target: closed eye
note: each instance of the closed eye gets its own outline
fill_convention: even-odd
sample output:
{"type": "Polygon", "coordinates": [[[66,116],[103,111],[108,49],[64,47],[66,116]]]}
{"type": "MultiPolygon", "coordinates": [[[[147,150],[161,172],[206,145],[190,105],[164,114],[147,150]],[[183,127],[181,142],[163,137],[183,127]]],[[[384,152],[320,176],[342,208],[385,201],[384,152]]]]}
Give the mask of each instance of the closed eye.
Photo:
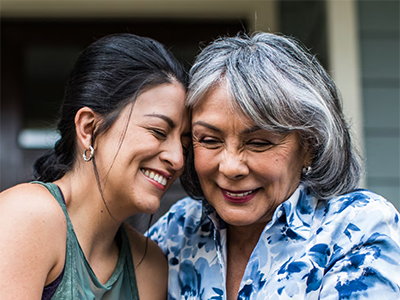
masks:
{"type": "Polygon", "coordinates": [[[194,142],[196,142],[200,144],[204,147],[210,149],[215,149],[219,147],[222,143],[220,140],[212,137],[203,137],[199,139],[194,138],[194,142]]]}
{"type": "Polygon", "coordinates": [[[255,151],[259,151],[259,152],[267,150],[274,146],[275,145],[271,142],[267,140],[254,139],[249,141],[246,144],[250,149],[255,151]]]}
{"type": "Polygon", "coordinates": [[[152,129],[153,134],[158,138],[164,138],[168,137],[165,135],[167,134],[162,131],[157,129],[152,129]]]}

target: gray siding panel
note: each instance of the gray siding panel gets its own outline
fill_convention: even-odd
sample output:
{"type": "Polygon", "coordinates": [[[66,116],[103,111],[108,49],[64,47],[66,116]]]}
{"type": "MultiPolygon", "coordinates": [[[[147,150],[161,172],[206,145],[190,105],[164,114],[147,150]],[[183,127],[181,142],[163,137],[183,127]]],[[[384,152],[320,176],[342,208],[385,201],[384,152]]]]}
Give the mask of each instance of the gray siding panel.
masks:
{"type": "Polygon", "coordinates": [[[396,182],[396,178],[398,185],[399,176],[400,160],[399,155],[399,150],[400,146],[398,137],[377,137],[366,137],[366,150],[367,160],[366,158],[367,175],[369,178],[382,179],[386,179],[390,182],[396,182]]]}
{"type": "Polygon", "coordinates": [[[400,90],[399,86],[400,76],[399,67],[400,63],[399,14],[399,1],[382,1],[357,1],[358,11],[362,81],[364,123],[365,143],[367,188],[385,197],[390,201],[400,210],[400,90]]]}
{"type": "Polygon", "coordinates": [[[363,70],[363,77],[366,79],[378,79],[399,80],[399,40],[394,38],[390,39],[386,38],[363,38],[361,42],[362,56],[361,62],[363,70]]]}
{"type": "Polygon", "coordinates": [[[400,90],[396,88],[368,87],[363,89],[364,126],[366,130],[366,134],[373,134],[374,129],[379,129],[379,134],[385,134],[385,130],[390,129],[386,134],[390,134],[394,129],[398,131],[400,127],[400,118],[399,114],[400,108],[400,90]]]}
{"type": "Polygon", "coordinates": [[[394,0],[389,0],[367,1],[363,0],[359,2],[358,9],[360,22],[359,27],[361,31],[378,32],[386,31],[387,32],[400,32],[399,23],[399,5],[398,1],[394,0]]]}

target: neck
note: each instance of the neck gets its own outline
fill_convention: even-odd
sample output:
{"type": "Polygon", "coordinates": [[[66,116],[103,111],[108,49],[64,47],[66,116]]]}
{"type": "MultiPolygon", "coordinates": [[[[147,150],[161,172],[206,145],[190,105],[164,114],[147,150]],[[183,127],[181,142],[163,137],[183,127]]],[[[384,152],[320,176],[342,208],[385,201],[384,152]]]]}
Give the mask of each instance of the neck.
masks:
{"type": "Polygon", "coordinates": [[[74,228],[75,233],[89,263],[92,256],[105,256],[115,252],[116,243],[115,242],[115,237],[122,221],[117,221],[116,216],[110,214],[103,200],[96,184],[87,184],[88,179],[82,180],[77,176],[71,176],[68,174],[62,178],[55,182],[60,188],[64,196],[69,217],[74,228]]]}
{"type": "Polygon", "coordinates": [[[237,299],[239,286],[251,255],[257,243],[264,228],[264,225],[260,226],[252,226],[240,227],[228,225],[227,248],[227,272],[226,283],[227,299],[237,299]]]}
{"type": "Polygon", "coordinates": [[[265,226],[264,224],[259,225],[247,226],[240,227],[242,226],[234,226],[228,225],[228,229],[227,231],[228,235],[227,239],[228,247],[232,246],[231,247],[245,251],[249,256],[255,247],[258,241],[265,226]]]}

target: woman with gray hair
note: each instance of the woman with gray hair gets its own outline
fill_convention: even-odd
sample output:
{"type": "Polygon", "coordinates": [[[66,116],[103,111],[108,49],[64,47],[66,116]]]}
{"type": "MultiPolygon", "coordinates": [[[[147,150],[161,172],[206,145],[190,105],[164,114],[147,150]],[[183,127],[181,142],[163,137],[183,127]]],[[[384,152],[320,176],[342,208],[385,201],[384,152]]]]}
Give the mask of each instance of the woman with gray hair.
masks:
{"type": "Polygon", "coordinates": [[[169,299],[398,299],[400,295],[400,239],[399,214],[393,206],[382,197],[367,190],[357,189],[362,172],[358,156],[352,146],[348,127],[343,115],[339,94],[335,84],[316,59],[299,43],[291,38],[265,33],[259,33],[250,37],[243,36],[220,38],[204,49],[191,69],[191,81],[186,102],[192,113],[192,132],[193,146],[187,157],[186,169],[180,180],[190,196],[178,202],[151,228],[148,235],[159,244],[169,260],[169,299]]]}

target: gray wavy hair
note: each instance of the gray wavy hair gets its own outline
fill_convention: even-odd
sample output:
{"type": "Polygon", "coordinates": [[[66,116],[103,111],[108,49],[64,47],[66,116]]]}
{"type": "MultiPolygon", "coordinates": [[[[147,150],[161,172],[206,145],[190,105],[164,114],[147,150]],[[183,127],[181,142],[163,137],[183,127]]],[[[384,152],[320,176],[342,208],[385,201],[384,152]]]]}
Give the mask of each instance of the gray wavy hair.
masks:
{"type": "MultiPolygon", "coordinates": [[[[281,132],[298,132],[304,144],[308,145],[313,155],[311,164],[312,172],[306,176],[302,176],[301,180],[317,198],[326,199],[351,191],[358,186],[362,170],[358,154],[352,147],[348,125],[343,115],[339,93],[335,83],[312,54],[299,42],[289,37],[267,33],[256,33],[252,36],[240,35],[233,37],[225,37],[217,39],[200,53],[190,71],[191,80],[186,104],[190,108],[201,102],[209,92],[223,81],[226,85],[232,100],[232,106],[242,112],[256,124],[264,129],[281,132]]],[[[194,169],[193,148],[187,156],[186,168],[181,178],[182,185],[190,196],[197,198],[204,197],[200,184],[194,169]]]]}

